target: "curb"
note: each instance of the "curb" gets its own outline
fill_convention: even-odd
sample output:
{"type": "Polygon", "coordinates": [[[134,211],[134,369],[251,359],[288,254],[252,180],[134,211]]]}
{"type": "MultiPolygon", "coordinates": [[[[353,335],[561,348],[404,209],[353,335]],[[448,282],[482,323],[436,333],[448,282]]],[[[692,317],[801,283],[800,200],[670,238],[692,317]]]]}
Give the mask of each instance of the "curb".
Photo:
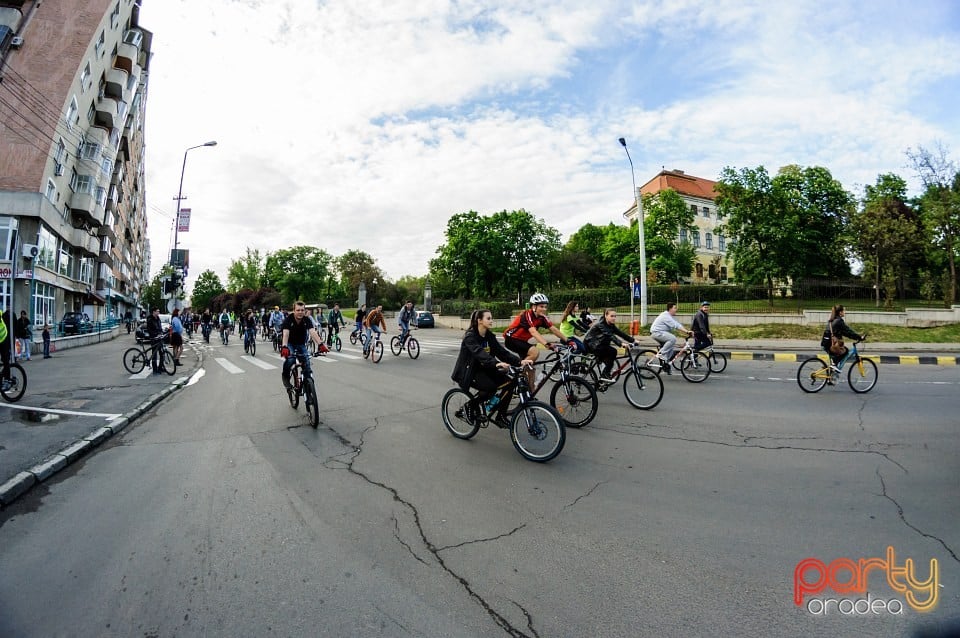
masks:
{"type": "MultiPolygon", "coordinates": [[[[926,365],[955,366],[960,365],[960,356],[932,356],[910,355],[860,355],[865,359],[869,359],[879,364],[898,365],[926,365]]],[[[718,353],[726,355],[732,360],[750,360],[761,361],[794,362],[802,361],[808,358],[815,357],[826,360],[826,355],[821,352],[794,353],[776,352],[728,351],[716,350],[718,353]]]]}
{"type": "MultiPolygon", "coordinates": [[[[34,486],[41,483],[78,460],[109,439],[120,432],[170,395],[185,386],[194,374],[190,374],[173,382],[127,413],[115,419],[105,426],[98,426],[87,435],[69,445],[25,471],[20,472],[0,486],[0,510],[5,509],[34,486]]],[[[203,364],[203,353],[197,350],[199,366],[203,364]]]]}

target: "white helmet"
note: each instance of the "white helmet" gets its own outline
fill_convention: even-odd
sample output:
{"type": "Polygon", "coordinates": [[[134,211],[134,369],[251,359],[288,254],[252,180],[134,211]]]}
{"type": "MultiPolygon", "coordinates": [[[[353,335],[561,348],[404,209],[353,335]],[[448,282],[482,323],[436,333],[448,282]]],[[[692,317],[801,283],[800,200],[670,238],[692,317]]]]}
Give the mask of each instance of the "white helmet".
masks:
{"type": "Polygon", "coordinates": [[[545,304],[549,303],[548,297],[542,293],[535,293],[531,296],[529,301],[531,305],[545,304]]]}

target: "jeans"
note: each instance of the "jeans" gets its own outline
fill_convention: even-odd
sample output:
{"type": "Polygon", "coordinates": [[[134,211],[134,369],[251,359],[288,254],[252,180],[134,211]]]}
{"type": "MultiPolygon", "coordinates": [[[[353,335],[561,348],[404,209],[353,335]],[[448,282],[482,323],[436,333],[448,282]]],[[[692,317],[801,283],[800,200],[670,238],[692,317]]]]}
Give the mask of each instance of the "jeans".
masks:
{"type": "Polygon", "coordinates": [[[669,362],[674,353],[677,339],[675,335],[669,332],[662,332],[658,331],[651,335],[661,346],[658,356],[665,361],[669,362]]]}
{"type": "Polygon", "coordinates": [[[397,323],[401,331],[400,336],[401,340],[405,340],[410,331],[409,326],[409,322],[404,322],[402,321],[397,323]]]}
{"type": "Polygon", "coordinates": [[[370,326],[365,329],[366,340],[364,348],[365,352],[372,344],[372,332],[376,332],[377,336],[381,334],[380,326],[370,326]]]}
{"type": "Polygon", "coordinates": [[[311,371],[310,355],[309,355],[306,344],[300,345],[287,345],[292,355],[284,360],[282,371],[282,379],[289,382],[290,372],[295,362],[295,358],[299,358],[304,367],[307,372],[311,371]]]}
{"type": "Polygon", "coordinates": [[[31,340],[28,338],[20,338],[21,352],[20,358],[26,360],[30,360],[31,348],[31,340]]]}

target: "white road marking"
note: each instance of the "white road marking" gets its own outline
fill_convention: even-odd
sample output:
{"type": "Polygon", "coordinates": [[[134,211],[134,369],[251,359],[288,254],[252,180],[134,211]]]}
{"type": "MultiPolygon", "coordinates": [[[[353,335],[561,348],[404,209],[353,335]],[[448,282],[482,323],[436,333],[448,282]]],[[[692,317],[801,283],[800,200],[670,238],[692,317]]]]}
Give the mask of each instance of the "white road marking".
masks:
{"type": "Polygon", "coordinates": [[[216,357],[215,361],[224,368],[224,369],[232,374],[238,374],[245,373],[245,371],[228,360],[224,358],[216,357]]]}
{"type": "Polygon", "coordinates": [[[271,364],[266,361],[261,359],[257,359],[255,356],[243,355],[241,359],[258,367],[267,370],[274,370],[279,367],[271,364]]]}
{"type": "Polygon", "coordinates": [[[152,375],[152,368],[148,365],[140,373],[130,376],[129,379],[145,379],[152,375]]]}
{"type": "Polygon", "coordinates": [[[103,413],[85,412],[50,408],[34,407],[16,404],[0,403],[0,406],[10,408],[8,409],[31,411],[41,412],[53,414],[81,416],[101,417],[108,421],[111,421],[123,415],[119,413],[103,413]]]}

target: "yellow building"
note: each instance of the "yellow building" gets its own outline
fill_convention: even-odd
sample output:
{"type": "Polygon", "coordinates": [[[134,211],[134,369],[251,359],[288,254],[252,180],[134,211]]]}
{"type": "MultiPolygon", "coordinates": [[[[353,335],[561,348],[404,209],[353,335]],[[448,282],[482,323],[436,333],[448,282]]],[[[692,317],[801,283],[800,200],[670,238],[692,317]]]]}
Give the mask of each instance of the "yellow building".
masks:
{"type": "MultiPolygon", "coordinates": [[[[716,182],[687,174],[683,170],[662,170],[640,188],[642,194],[654,195],[666,189],[673,189],[689,207],[694,214],[695,229],[690,237],[684,229],[677,238],[681,242],[690,242],[696,251],[696,258],[693,271],[682,283],[724,283],[733,278],[732,264],[727,263],[727,239],[717,231],[717,227],[721,224],[714,201],[716,196],[716,182]]],[[[631,222],[636,218],[636,203],[622,215],[631,222]]]]}

